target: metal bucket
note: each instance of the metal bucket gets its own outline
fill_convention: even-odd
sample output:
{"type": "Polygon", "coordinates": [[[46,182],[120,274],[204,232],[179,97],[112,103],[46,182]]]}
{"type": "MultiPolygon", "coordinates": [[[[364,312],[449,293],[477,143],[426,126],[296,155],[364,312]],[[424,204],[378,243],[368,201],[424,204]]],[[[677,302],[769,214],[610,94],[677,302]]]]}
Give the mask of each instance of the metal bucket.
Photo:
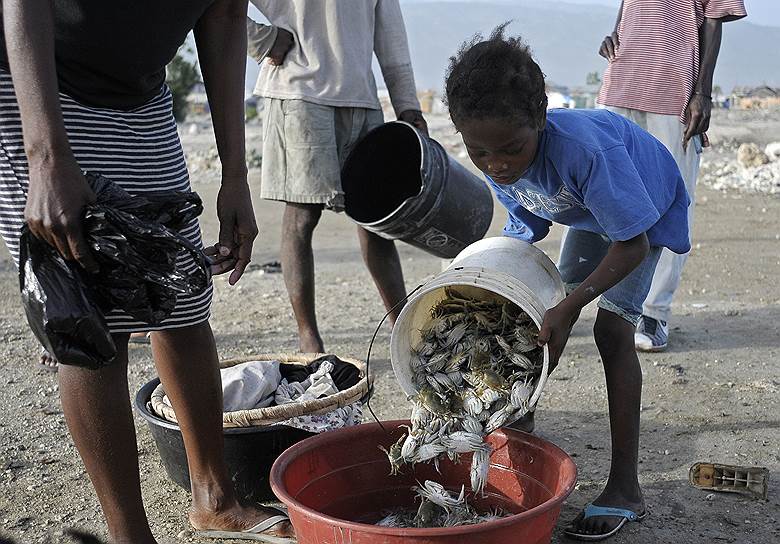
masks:
{"type": "Polygon", "coordinates": [[[370,131],[350,152],[342,170],[342,187],[345,194],[345,211],[358,225],[387,239],[399,239],[441,258],[452,258],[467,246],[483,237],[489,228],[493,213],[493,197],[486,184],[448,155],[439,143],[425,136],[411,125],[401,121],[393,121],[370,131]]]}

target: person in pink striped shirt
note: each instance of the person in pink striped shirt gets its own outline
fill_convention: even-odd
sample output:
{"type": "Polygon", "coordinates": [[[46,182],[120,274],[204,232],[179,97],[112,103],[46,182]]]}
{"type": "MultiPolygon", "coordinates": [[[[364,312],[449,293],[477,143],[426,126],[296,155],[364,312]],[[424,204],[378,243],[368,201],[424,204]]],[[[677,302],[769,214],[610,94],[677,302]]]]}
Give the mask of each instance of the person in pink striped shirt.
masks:
{"type": "MultiPolygon", "coordinates": [[[[746,12],[743,0],[624,0],[619,11],[614,31],[603,40],[599,52],[609,63],[604,75],[604,82],[598,97],[599,104],[634,121],[666,145],[677,162],[691,199],[689,210],[689,229],[693,225],[694,193],[702,147],[707,145],[706,134],[710,120],[713,74],[721,43],[722,23],[746,17],[746,12]]],[[[687,255],[664,250],[660,258],[635,336],[635,347],[641,351],[661,351],[667,348],[672,299],[679,283],[687,255]]]]}

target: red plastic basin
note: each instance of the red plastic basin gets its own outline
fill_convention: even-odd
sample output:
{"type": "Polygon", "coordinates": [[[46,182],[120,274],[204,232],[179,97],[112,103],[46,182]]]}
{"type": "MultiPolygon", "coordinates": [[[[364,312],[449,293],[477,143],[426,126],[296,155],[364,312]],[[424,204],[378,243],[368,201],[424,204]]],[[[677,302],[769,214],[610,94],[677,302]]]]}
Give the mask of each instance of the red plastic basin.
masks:
{"type": "Polygon", "coordinates": [[[407,543],[468,544],[491,543],[536,544],[549,543],[563,501],[574,488],[577,472],[572,459],[558,447],[535,436],[509,429],[500,429],[487,438],[493,449],[486,493],[487,498],[474,501],[475,506],[486,509],[498,505],[514,515],[478,525],[429,529],[396,529],[372,525],[384,516],[388,509],[417,506],[411,486],[428,479],[442,483],[449,489],[459,491],[462,484],[469,490],[470,455],[462,455],[460,463],[440,462],[441,475],[431,465],[423,464],[404,468],[404,474],[390,477],[387,457],[377,446],[390,447],[406,430],[399,426],[409,421],[384,421],[385,433],[376,422],[325,433],[304,440],[287,449],[273,464],[270,475],[271,487],[279,499],[286,504],[300,544],[390,544],[407,543]]]}

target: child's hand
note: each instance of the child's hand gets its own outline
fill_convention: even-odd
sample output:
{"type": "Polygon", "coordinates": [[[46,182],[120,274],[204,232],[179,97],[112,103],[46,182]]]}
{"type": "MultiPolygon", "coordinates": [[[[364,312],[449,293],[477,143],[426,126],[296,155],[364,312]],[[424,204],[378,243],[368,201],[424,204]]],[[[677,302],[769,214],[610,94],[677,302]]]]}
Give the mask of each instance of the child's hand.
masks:
{"type": "Polygon", "coordinates": [[[561,303],[550,309],[545,313],[542,325],[538,337],[538,345],[541,346],[547,345],[549,352],[549,367],[548,374],[552,372],[557,365],[562,352],[568,340],[572,328],[579,316],[579,309],[573,308],[567,303],[568,299],[564,299],[561,303]]]}

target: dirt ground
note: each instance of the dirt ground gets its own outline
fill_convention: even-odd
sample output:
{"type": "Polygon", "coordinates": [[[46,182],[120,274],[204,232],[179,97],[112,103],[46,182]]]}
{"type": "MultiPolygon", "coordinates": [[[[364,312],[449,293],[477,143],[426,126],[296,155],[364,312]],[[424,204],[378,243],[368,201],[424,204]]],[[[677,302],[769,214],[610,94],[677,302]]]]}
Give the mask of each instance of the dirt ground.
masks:
{"type": "MultiPolygon", "coordinates": [[[[642,524],[632,524],[612,541],[618,543],[724,542],[763,543],[780,542],[780,394],[780,197],[719,191],[698,187],[694,245],[674,307],[670,348],[666,353],[642,356],[644,383],[640,461],[640,478],[651,514],[642,524]],[[692,488],[686,479],[690,464],[702,460],[769,467],[771,473],[769,501],[758,501],[727,494],[711,494],[692,488]]],[[[101,512],[65,424],[59,402],[56,376],[36,369],[38,351],[19,304],[16,272],[3,248],[0,263],[0,297],[7,302],[0,307],[0,534],[23,543],[64,541],[61,531],[71,526],[105,536],[101,512]]],[[[610,445],[604,377],[591,333],[595,313],[591,307],[576,326],[558,369],[551,377],[537,412],[537,432],[572,454],[579,468],[579,484],[564,506],[553,542],[566,542],[559,528],[596,494],[608,475],[610,445]]],[[[354,227],[344,215],[326,214],[315,236],[318,309],[322,332],[329,352],[362,358],[383,310],[359,254],[354,227]]],[[[238,285],[230,288],[224,278],[217,278],[212,322],[221,356],[295,350],[294,323],[280,274],[265,274],[255,266],[238,285]]],[[[144,422],[136,417],[144,497],[153,529],[161,542],[174,543],[178,533],[187,527],[188,494],[166,479],[154,442],[144,422]]],[[[780,140],[780,113],[716,112],[710,134],[716,155],[734,153],[733,142],[780,140]]],[[[383,329],[375,343],[372,367],[377,381],[373,407],[382,419],[404,417],[410,409],[395,382],[388,359],[390,331],[383,329]]],[[[255,200],[260,233],[254,252],[255,265],[278,259],[281,205],[255,200]]],[[[414,287],[441,269],[441,261],[414,248],[399,244],[408,288],[414,287]]],[[[213,204],[218,186],[213,174],[194,173],[194,187],[208,204],[204,219],[205,240],[214,241],[217,231],[213,204]]],[[[132,392],[156,375],[148,346],[131,348],[130,385],[132,392]]],[[[450,124],[432,119],[433,132],[456,156],[461,152],[450,124]]],[[[185,129],[187,152],[210,145],[210,133],[191,134],[185,129]]],[[[539,246],[555,259],[561,232],[557,230],[539,246]]],[[[505,215],[497,208],[490,235],[498,235],[505,215]]],[[[259,146],[257,127],[250,127],[249,146],[259,146]]],[[[259,171],[250,174],[255,190],[259,184],[259,171]]]]}

